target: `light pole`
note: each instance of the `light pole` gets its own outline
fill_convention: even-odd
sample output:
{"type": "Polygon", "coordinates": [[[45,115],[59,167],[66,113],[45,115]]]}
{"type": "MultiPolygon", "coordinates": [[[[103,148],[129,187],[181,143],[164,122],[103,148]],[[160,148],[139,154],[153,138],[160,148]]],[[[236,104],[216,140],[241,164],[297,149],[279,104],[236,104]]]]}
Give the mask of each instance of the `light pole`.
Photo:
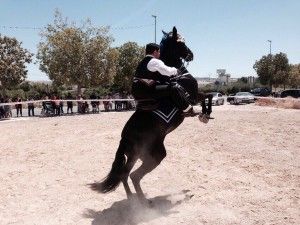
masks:
{"type": "MultiPolygon", "coordinates": [[[[272,53],[271,49],[272,41],[270,40],[266,40],[269,42],[270,46],[270,52],[269,57],[270,55],[269,59],[270,61],[269,62],[270,64],[268,66],[268,72],[271,77],[272,75],[272,74],[270,70],[271,65],[272,61],[272,53]]],[[[270,89],[271,90],[272,90],[272,86],[270,82],[270,78],[268,82],[270,89]]]]}
{"type": "Polygon", "coordinates": [[[272,54],[271,49],[272,41],[270,40],[266,40],[269,42],[270,46],[270,56],[272,54]]]}
{"type": "Polygon", "coordinates": [[[157,16],[156,15],[152,15],[153,19],[154,17],[155,23],[155,44],[156,42],[156,20],[157,16]]]}

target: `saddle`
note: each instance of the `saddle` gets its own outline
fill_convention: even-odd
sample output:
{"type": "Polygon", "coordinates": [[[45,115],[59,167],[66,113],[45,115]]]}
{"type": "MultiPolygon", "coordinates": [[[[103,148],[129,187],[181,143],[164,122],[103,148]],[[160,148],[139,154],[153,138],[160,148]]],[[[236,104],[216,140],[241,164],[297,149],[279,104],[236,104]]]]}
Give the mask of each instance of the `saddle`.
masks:
{"type": "Polygon", "coordinates": [[[148,99],[146,100],[137,100],[136,110],[137,108],[137,110],[152,111],[158,108],[159,106],[159,102],[157,100],[153,99],[148,99]]]}

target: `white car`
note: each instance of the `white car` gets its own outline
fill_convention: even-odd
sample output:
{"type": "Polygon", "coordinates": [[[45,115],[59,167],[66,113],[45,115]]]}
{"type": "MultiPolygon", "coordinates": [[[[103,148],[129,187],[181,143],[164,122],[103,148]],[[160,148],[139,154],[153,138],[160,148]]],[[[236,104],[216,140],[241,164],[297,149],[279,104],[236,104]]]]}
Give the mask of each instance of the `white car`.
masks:
{"type": "Polygon", "coordinates": [[[252,94],[248,92],[238,92],[234,95],[230,96],[227,97],[227,102],[229,102],[231,104],[249,103],[254,103],[255,99],[255,96],[252,94]]]}
{"type": "MultiPolygon", "coordinates": [[[[224,105],[225,99],[222,95],[221,93],[217,92],[212,92],[208,94],[212,94],[213,96],[212,101],[212,105],[216,105],[216,106],[220,105],[224,105]]],[[[206,104],[208,104],[208,100],[206,98],[206,104]]]]}

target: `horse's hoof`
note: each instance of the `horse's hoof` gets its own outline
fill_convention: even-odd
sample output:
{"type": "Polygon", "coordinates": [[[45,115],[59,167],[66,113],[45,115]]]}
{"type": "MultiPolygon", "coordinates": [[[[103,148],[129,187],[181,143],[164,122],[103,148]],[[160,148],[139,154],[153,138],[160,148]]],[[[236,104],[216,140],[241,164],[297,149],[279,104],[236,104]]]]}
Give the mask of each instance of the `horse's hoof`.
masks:
{"type": "Polygon", "coordinates": [[[198,119],[202,122],[204,123],[208,123],[209,119],[209,116],[205,114],[199,114],[198,119]]]}

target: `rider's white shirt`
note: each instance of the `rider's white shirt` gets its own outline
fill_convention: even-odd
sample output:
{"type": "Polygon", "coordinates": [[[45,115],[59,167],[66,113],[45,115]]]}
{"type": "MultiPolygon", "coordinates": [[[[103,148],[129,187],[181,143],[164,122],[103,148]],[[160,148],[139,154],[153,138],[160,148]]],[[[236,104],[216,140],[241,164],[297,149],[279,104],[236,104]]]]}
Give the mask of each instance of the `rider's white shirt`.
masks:
{"type": "Polygon", "coordinates": [[[155,58],[151,55],[146,55],[153,57],[149,62],[147,65],[147,69],[152,72],[159,72],[160,74],[168,76],[175,75],[177,74],[177,69],[174,67],[169,67],[164,64],[163,61],[160,60],[155,58]]]}

